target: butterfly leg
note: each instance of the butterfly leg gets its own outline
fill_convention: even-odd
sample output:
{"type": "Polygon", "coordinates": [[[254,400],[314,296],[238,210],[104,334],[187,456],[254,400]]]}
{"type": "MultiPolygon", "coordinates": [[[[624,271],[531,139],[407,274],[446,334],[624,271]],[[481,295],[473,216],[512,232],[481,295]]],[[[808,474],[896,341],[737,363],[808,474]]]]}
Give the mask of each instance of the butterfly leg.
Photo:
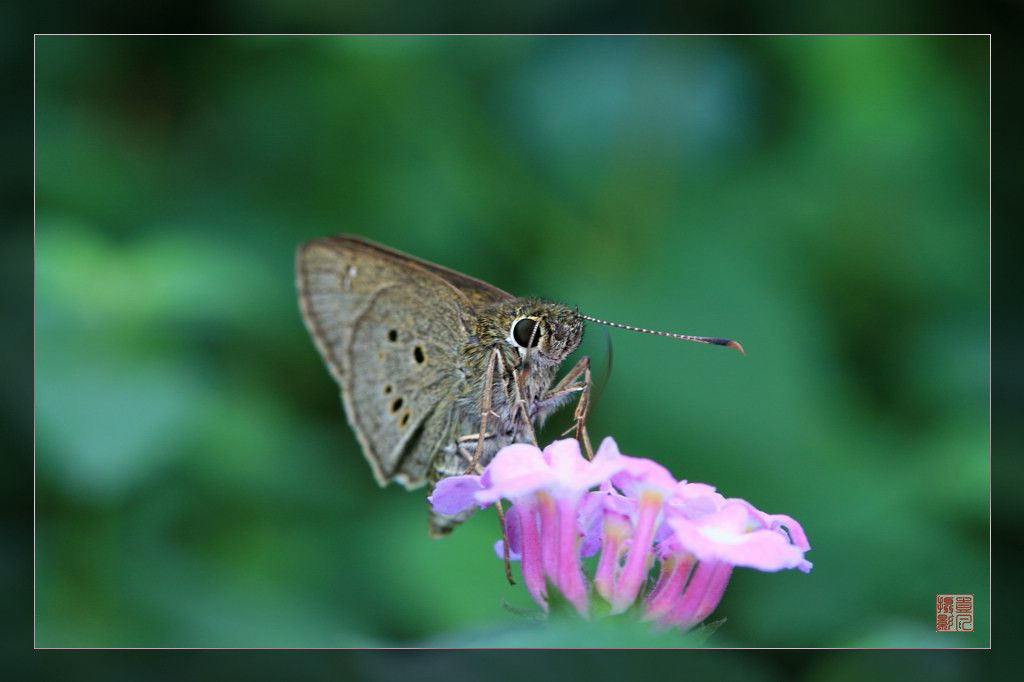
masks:
{"type": "MultiPolygon", "coordinates": [[[[513,577],[510,560],[510,541],[508,533],[505,511],[501,500],[498,500],[495,505],[501,528],[503,543],[503,556],[505,573],[508,583],[513,586],[516,584],[513,577]]],[[[478,463],[465,473],[475,473],[480,476],[483,472],[482,468],[478,463]]],[[[468,451],[460,447],[462,454],[468,458],[471,456],[468,451]]],[[[475,435],[470,436],[465,436],[459,440],[475,437],[475,435]]],[[[486,437],[492,437],[489,433],[486,437]]]]}
{"type": "Polygon", "coordinates": [[[506,522],[506,518],[501,500],[497,500],[496,508],[500,523],[503,541],[503,558],[506,577],[509,584],[514,586],[516,584],[513,578],[510,561],[509,535],[506,522]]]}
{"type": "Polygon", "coordinates": [[[583,373],[583,385],[574,415],[576,423],[576,438],[583,443],[585,451],[589,459],[593,460],[594,456],[593,450],[586,427],[586,422],[589,411],[592,381],[591,372],[589,364],[589,358],[583,358],[586,362],[583,373]]]}
{"type": "Polygon", "coordinates": [[[533,421],[531,411],[528,407],[526,400],[525,377],[526,375],[512,368],[514,391],[515,389],[515,401],[517,413],[521,415],[531,442],[534,446],[539,447],[539,445],[533,425],[533,421]]]}
{"type": "MultiPolygon", "coordinates": [[[[497,364],[500,360],[499,349],[495,349],[488,362],[484,378],[484,387],[481,403],[481,421],[478,433],[469,435],[458,439],[460,441],[475,438],[477,445],[465,473],[472,473],[477,467],[483,455],[485,441],[488,437],[487,428],[488,419],[492,415],[491,406],[493,387],[493,377],[497,364]]],[[[461,444],[458,449],[462,451],[461,444]]]]}
{"type": "Polygon", "coordinates": [[[589,410],[592,380],[589,357],[584,356],[577,363],[550,391],[543,399],[538,407],[538,416],[545,416],[546,412],[552,411],[575,393],[580,394],[574,414],[576,439],[582,443],[588,458],[593,459],[593,452],[586,426],[586,422],[589,410]]]}
{"type": "MultiPolygon", "coordinates": [[[[458,438],[456,442],[459,453],[464,457],[467,462],[472,463],[476,455],[476,442],[481,438],[481,434],[475,433],[465,435],[458,438]],[[474,444],[472,450],[469,446],[470,443],[474,444]]],[[[486,441],[495,438],[496,434],[492,433],[483,433],[482,438],[486,441]]],[[[472,473],[472,469],[467,469],[466,473],[472,473]]],[[[495,416],[493,412],[490,415],[495,416]]]]}

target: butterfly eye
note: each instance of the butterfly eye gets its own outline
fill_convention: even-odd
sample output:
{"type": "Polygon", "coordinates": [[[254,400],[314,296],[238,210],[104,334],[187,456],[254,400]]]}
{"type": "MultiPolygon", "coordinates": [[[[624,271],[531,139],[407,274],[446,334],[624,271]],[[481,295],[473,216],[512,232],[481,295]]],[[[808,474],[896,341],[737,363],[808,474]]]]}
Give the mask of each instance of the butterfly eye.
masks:
{"type": "Polygon", "coordinates": [[[536,321],[529,318],[523,318],[515,323],[512,330],[512,336],[514,340],[519,346],[524,348],[528,345],[535,348],[539,342],[540,333],[535,333],[536,321]]]}

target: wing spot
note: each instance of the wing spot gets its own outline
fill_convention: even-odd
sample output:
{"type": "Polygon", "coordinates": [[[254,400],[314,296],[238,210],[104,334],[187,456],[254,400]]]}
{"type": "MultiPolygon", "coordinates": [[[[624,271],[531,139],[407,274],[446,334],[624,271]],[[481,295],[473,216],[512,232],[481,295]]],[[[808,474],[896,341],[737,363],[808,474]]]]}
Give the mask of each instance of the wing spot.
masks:
{"type": "Polygon", "coordinates": [[[423,364],[426,359],[426,355],[421,345],[417,345],[414,350],[414,358],[417,364],[423,364]]]}
{"type": "Polygon", "coordinates": [[[407,409],[402,415],[399,423],[399,427],[402,428],[406,427],[410,419],[411,415],[411,411],[407,409]]]}
{"type": "Polygon", "coordinates": [[[352,281],[355,277],[357,273],[357,268],[353,265],[349,265],[342,279],[342,287],[345,292],[349,292],[351,289],[352,281]]]}
{"type": "Polygon", "coordinates": [[[384,394],[387,395],[391,394],[393,391],[393,386],[390,384],[388,384],[384,386],[384,394]]]}
{"type": "Polygon", "coordinates": [[[393,414],[398,412],[402,408],[404,401],[402,397],[398,397],[393,400],[391,404],[391,411],[393,414]]]}
{"type": "Polygon", "coordinates": [[[398,333],[396,329],[392,329],[388,331],[387,337],[389,341],[393,343],[397,341],[398,337],[398,333]]]}

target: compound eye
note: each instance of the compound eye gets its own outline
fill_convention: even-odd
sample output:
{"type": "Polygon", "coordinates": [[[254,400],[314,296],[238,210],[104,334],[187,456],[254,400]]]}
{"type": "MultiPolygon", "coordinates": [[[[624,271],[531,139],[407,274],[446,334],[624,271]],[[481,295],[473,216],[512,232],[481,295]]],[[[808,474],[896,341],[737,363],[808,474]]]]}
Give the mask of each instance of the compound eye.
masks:
{"type": "Polygon", "coordinates": [[[524,318],[517,321],[514,325],[512,331],[512,337],[519,346],[524,348],[528,347],[535,347],[538,345],[540,336],[539,332],[535,332],[537,322],[529,318],[524,318]]]}

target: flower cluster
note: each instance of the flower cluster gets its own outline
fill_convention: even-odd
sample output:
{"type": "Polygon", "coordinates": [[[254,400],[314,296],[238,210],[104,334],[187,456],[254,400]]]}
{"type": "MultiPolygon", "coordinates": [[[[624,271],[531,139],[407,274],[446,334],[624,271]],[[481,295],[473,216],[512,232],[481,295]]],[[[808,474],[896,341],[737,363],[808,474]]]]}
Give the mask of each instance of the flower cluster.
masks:
{"type": "MultiPolygon", "coordinates": [[[[435,510],[449,515],[477,506],[483,508],[503,498],[513,503],[505,518],[509,555],[522,563],[523,580],[532,597],[547,611],[549,585],[553,586],[585,617],[590,615],[594,591],[610,606],[611,613],[621,613],[641,602],[644,618],[665,627],[688,629],[704,620],[719,604],[734,567],[743,566],[771,572],[794,567],[808,573],[812,564],[803,558],[809,546],[801,526],[788,516],[764,514],[744,500],[723,497],[707,484],[677,482],[665,468],[651,460],[622,455],[613,439],[606,438],[591,461],[582,456],[577,440],[558,440],[542,450],[524,443],[503,447],[481,475],[454,476],[440,481],[430,499],[435,510]],[[592,581],[586,578],[581,560],[600,553],[592,581]],[[650,589],[643,593],[655,563],[658,575],[650,589]]],[[[501,556],[505,550],[500,541],[495,548],[501,556]]]]}

